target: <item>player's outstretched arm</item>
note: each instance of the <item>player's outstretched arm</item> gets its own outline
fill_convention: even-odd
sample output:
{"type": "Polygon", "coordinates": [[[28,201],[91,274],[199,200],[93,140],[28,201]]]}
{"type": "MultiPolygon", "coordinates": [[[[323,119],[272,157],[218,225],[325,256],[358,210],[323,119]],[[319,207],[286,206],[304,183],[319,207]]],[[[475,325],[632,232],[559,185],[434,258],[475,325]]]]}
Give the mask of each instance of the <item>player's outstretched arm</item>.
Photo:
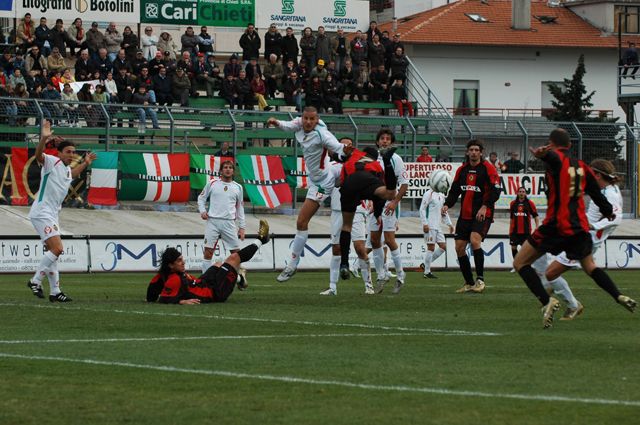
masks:
{"type": "Polygon", "coordinates": [[[40,139],[38,145],[36,146],[35,157],[39,164],[44,164],[44,151],[47,140],[52,136],[53,132],[51,129],[51,122],[48,120],[43,120],[41,130],[40,139]]]}
{"type": "Polygon", "coordinates": [[[82,162],[72,169],[71,173],[73,178],[75,178],[79,176],[84,170],[90,166],[93,161],[98,157],[95,153],[89,151],[89,152],[86,153],[82,162]]]}

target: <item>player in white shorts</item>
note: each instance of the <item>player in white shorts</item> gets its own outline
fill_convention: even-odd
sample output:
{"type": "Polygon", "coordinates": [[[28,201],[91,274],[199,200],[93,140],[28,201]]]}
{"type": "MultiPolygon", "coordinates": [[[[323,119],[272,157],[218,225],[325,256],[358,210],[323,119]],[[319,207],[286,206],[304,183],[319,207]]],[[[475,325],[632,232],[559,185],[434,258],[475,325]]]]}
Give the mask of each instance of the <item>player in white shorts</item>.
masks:
{"type": "MultiPolygon", "coordinates": [[[[600,187],[603,194],[612,206],[615,219],[610,221],[602,215],[597,205],[592,200],[589,204],[586,213],[593,243],[592,254],[596,252],[622,221],[623,203],[621,192],[617,184],[620,180],[615,174],[615,168],[610,161],[602,159],[596,159],[589,165],[594,173],[596,181],[600,187]]],[[[565,271],[580,266],[578,261],[568,259],[565,253],[561,252],[555,259],[546,270],[546,278],[550,280],[560,277],[565,271]]],[[[576,300],[574,303],[569,303],[562,319],[567,320],[571,320],[581,314],[584,308],[582,304],[576,300]]]]}
{"type": "Polygon", "coordinates": [[[446,250],[446,241],[445,236],[441,229],[442,222],[447,225],[450,233],[454,233],[454,229],[450,218],[448,212],[443,215],[441,212],[445,199],[445,195],[430,188],[424,193],[419,210],[423,227],[424,237],[427,247],[424,259],[424,270],[423,277],[434,279],[438,278],[431,272],[431,263],[441,256],[446,250]]]}
{"type": "MultiPolygon", "coordinates": [[[[399,248],[395,239],[395,235],[398,225],[399,205],[408,188],[408,181],[406,177],[404,163],[402,159],[398,154],[394,153],[391,158],[391,163],[394,169],[394,173],[397,178],[398,189],[396,196],[393,200],[386,202],[380,221],[375,220],[371,220],[369,227],[371,231],[371,239],[374,264],[378,276],[377,283],[376,292],[382,292],[385,284],[388,280],[384,267],[384,256],[382,246],[382,235],[384,232],[384,242],[388,246],[390,254],[394,264],[397,276],[393,293],[398,294],[405,282],[405,272],[403,271],[399,248]]],[[[395,142],[395,135],[389,128],[383,128],[378,132],[376,143],[379,149],[384,150],[390,148],[395,142]]],[[[384,167],[381,155],[378,160],[384,167]]]]}
{"type": "Polygon", "coordinates": [[[232,254],[240,249],[240,240],[244,240],[246,224],[243,203],[243,187],[233,180],[235,169],[234,161],[223,161],[220,166],[220,178],[211,180],[206,184],[198,198],[198,207],[202,219],[207,221],[204,236],[204,256],[202,264],[202,273],[206,272],[212,264],[213,252],[220,238],[226,247],[232,254]],[[209,205],[207,210],[207,201],[209,205]]]}
{"type": "Polygon", "coordinates": [[[319,118],[316,108],[309,106],[304,109],[302,116],[291,121],[280,121],[274,118],[269,118],[267,126],[276,126],[282,130],[295,132],[295,139],[301,148],[306,165],[309,182],[307,195],[298,215],[296,225],[296,235],[292,244],[291,257],[286,266],[276,279],[281,282],[289,280],[295,273],[305,244],[308,238],[308,226],[311,219],[315,214],[326,197],[330,196],[335,185],[335,181],[325,170],[329,162],[328,157],[331,153],[341,156],[350,154],[349,150],[345,151],[344,145],[340,143],[319,118]]]}
{"type": "Polygon", "coordinates": [[[46,275],[50,288],[49,301],[54,302],[68,302],[72,299],[61,291],[59,281],[58,262],[59,256],[64,252],[60,234],[60,227],[58,218],[62,203],[67,195],[72,180],[82,173],[97,158],[94,153],[88,152],[80,162],[72,169],[70,165],[76,156],[75,143],[64,140],[57,143],[58,156],[49,155],[44,153],[45,145],[48,139],[52,136],[51,123],[45,120],[42,125],[41,137],[35,152],[35,158],[42,167],[40,187],[29,213],[29,217],[41,240],[47,249],[38,265],[34,275],[27,284],[34,295],[43,299],[42,280],[46,275]]]}

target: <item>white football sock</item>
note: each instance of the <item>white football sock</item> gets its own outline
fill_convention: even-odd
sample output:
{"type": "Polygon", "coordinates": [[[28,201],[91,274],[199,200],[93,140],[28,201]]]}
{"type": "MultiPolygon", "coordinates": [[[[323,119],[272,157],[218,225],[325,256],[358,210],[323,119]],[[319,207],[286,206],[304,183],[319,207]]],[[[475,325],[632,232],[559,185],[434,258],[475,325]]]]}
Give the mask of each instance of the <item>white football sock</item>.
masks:
{"type": "Polygon", "coordinates": [[[31,280],[32,284],[33,283],[41,284],[43,278],[46,274],[46,272],[51,266],[53,264],[57,261],[58,257],[49,251],[44,253],[44,254],[38,266],[34,275],[31,280]]]}
{"type": "Polygon", "coordinates": [[[331,258],[330,263],[329,280],[330,278],[329,286],[333,291],[337,292],[337,283],[339,276],[340,266],[341,260],[341,256],[337,256],[333,255],[331,258]]]}
{"type": "Polygon", "coordinates": [[[434,253],[434,252],[427,249],[425,254],[424,261],[424,274],[428,274],[431,273],[431,264],[434,253]]]}
{"type": "Polygon", "coordinates": [[[358,259],[361,275],[365,285],[371,285],[371,265],[369,260],[367,258],[366,260],[362,259],[358,259]]]}
{"type": "Polygon", "coordinates": [[[554,280],[549,282],[554,291],[554,293],[560,295],[567,303],[568,307],[573,308],[578,308],[578,302],[571,290],[569,286],[567,281],[561,276],[554,280]]]}
{"type": "Polygon", "coordinates": [[[447,251],[445,251],[445,250],[436,245],[435,249],[433,253],[432,262],[436,260],[440,256],[447,251]]]}
{"type": "Polygon", "coordinates": [[[374,248],[372,251],[372,254],[374,262],[374,266],[377,274],[377,278],[380,279],[387,275],[384,268],[384,255],[382,247],[378,248],[374,248]]]}
{"type": "Polygon", "coordinates": [[[50,295],[55,295],[60,294],[61,290],[59,286],[59,280],[58,263],[56,260],[49,268],[47,272],[47,278],[49,283],[50,289],[50,295]]]}
{"type": "Polygon", "coordinates": [[[213,262],[213,259],[203,259],[202,262],[202,273],[205,273],[211,266],[213,262]]]}
{"type": "Polygon", "coordinates": [[[396,273],[402,273],[403,271],[402,262],[399,248],[395,249],[397,250],[390,251],[390,254],[394,264],[396,273]]]}
{"type": "Polygon", "coordinates": [[[306,242],[308,238],[308,231],[297,231],[292,244],[291,260],[289,265],[295,269],[298,265],[300,261],[300,257],[304,248],[306,242]]]}

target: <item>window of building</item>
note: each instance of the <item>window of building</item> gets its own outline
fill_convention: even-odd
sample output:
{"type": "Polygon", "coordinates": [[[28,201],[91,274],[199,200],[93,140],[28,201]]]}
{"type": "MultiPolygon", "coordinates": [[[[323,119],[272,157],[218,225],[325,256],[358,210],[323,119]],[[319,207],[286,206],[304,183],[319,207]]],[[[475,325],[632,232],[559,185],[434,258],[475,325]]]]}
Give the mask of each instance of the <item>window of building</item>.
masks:
{"type": "Polygon", "coordinates": [[[489,22],[489,20],[481,15],[480,14],[466,13],[464,14],[470,19],[475,22],[480,22],[484,23],[489,22]]]}
{"type": "Polygon", "coordinates": [[[479,80],[454,80],[454,114],[459,115],[478,115],[479,99],[479,80]]]}
{"type": "Polygon", "coordinates": [[[614,32],[618,32],[620,27],[622,33],[627,33],[636,34],[640,33],[640,6],[625,6],[617,5],[615,7],[615,11],[614,32]]]}

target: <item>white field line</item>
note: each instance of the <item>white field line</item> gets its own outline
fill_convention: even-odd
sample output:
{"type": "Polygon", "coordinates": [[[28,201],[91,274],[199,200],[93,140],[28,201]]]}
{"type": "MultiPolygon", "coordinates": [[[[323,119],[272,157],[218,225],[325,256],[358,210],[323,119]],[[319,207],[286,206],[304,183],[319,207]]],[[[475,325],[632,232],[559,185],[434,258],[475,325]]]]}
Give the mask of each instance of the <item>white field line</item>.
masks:
{"type": "Polygon", "coordinates": [[[338,333],[326,334],[293,334],[271,335],[233,335],[211,336],[164,337],[135,337],[113,338],[77,339],[59,339],[29,340],[0,340],[0,345],[40,344],[71,343],[86,343],[137,342],[151,342],[174,341],[205,340],[233,340],[256,339],[279,339],[308,338],[336,338],[345,337],[349,338],[366,337],[395,337],[418,336],[431,336],[430,334],[424,333],[412,333],[403,332],[399,333],[372,333],[366,334],[354,333],[342,334],[338,333]]]}
{"type": "Polygon", "coordinates": [[[123,314],[146,315],[168,317],[184,317],[204,319],[222,320],[243,321],[283,324],[292,324],[314,326],[328,326],[352,328],[392,331],[421,332],[427,333],[453,335],[470,336],[500,336],[504,334],[492,332],[483,332],[426,328],[402,327],[365,324],[359,323],[319,322],[311,321],[289,320],[246,317],[226,316],[198,314],[157,312],[135,310],[103,309],[94,309],[81,307],[59,306],[29,304],[9,303],[0,303],[0,306],[27,307],[35,308],[97,312],[123,314]]]}
{"type": "Polygon", "coordinates": [[[538,401],[546,401],[586,404],[640,407],[640,401],[634,400],[624,400],[574,397],[557,395],[533,394],[516,394],[479,391],[450,390],[445,388],[429,387],[416,387],[400,385],[378,385],[336,380],[320,380],[282,375],[274,375],[254,374],[217,370],[179,368],[170,366],[161,366],[135,363],[59,357],[25,355],[6,353],[0,353],[0,358],[76,363],[88,365],[119,367],[184,374],[190,374],[210,376],[218,376],[230,378],[259,380],[302,384],[345,387],[365,390],[431,394],[470,397],[476,397],[538,401]]]}

